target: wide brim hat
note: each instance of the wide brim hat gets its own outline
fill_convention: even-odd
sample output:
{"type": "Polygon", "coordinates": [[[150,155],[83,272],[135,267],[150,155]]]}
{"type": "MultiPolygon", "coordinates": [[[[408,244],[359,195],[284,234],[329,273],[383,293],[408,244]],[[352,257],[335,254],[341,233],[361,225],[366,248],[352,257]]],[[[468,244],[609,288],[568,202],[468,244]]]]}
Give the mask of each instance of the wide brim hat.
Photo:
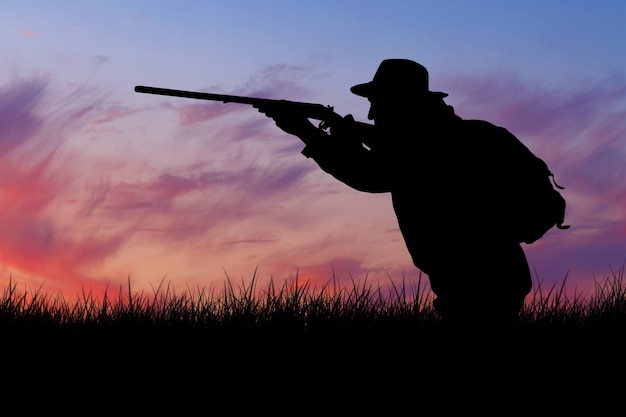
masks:
{"type": "Polygon", "coordinates": [[[369,98],[383,95],[388,96],[412,96],[419,99],[427,96],[443,98],[448,96],[448,93],[429,91],[429,75],[427,69],[420,64],[414,61],[406,59],[386,59],[381,62],[371,82],[354,85],[350,90],[354,94],[364,97],[369,98]]]}

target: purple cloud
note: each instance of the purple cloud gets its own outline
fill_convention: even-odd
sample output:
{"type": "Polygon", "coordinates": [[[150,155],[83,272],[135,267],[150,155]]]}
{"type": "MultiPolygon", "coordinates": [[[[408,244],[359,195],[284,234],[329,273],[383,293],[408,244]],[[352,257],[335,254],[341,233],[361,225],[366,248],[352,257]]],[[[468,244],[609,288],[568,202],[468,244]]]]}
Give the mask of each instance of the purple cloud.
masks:
{"type": "MultiPolygon", "coordinates": [[[[214,93],[273,99],[291,99],[298,97],[297,101],[302,101],[304,97],[308,96],[308,91],[292,80],[305,78],[310,75],[312,68],[306,67],[283,65],[274,65],[263,69],[241,86],[229,92],[223,92],[210,88],[203,91],[214,93]]],[[[200,102],[190,99],[189,103],[176,108],[181,126],[186,126],[197,123],[212,120],[231,112],[246,110],[251,110],[248,106],[239,104],[215,102],[200,102]]]]}
{"type": "Polygon", "coordinates": [[[24,80],[18,79],[0,89],[0,155],[4,155],[22,144],[26,141],[33,139],[35,133],[39,131],[43,123],[42,119],[35,114],[35,110],[41,102],[48,83],[46,79],[36,79],[24,80]]]}
{"type": "Polygon", "coordinates": [[[526,81],[511,75],[492,74],[488,76],[476,76],[462,75],[445,80],[446,91],[450,91],[450,98],[456,102],[456,108],[465,118],[478,118],[490,120],[505,127],[522,136],[547,136],[547,140],[565,140],[578,135],[597,123],[599,117],[603,117],[616,110],[626,97],[626,81],[622,75],[613,75],[601,80],[589,80],[576,86],[560,87],[546,87],[540,84],[526,81]]]}

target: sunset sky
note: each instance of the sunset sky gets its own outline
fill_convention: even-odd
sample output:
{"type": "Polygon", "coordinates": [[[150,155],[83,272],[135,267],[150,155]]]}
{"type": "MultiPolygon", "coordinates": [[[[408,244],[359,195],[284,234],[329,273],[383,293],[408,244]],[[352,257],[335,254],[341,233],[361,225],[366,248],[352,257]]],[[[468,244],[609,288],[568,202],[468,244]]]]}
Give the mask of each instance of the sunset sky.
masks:
{"type": "Polygon", "coordinates": [[[165,279],[179,289],[222,285],[227,276],[236,281],[251,279],[256,269],[260,283],[296,275],[322,285],[333,275],[344,284],[367,277],[370,282],[415,281],[420,272],[413,266],[397,226],[389,196],[360,193],[331,178],[300,153],[303,145],[249,106],[134,93],[134,85],[141,85],[332,104],[337,112],[366,122],[368,101],[349,93],[352,85],[370,80],[382,59],[410,58],[428,67],[432,90],[448,92],[447,100],[461,117],[484,119],[508,129],[550,165],[568,203],[565,222],[573,226],[569,231],[552,230],[539,242],[524,246],[534,277],[548,287],[567,278],[568,289],[584,292],[626,262],[626,2],[617,1],[251,1],[108,1],[104,2],[5,0],[0,9],[0,286],[13,281],[73,296],[86,287],[98,290],[130,281],[136,289],[148,289],[165,279]]]}

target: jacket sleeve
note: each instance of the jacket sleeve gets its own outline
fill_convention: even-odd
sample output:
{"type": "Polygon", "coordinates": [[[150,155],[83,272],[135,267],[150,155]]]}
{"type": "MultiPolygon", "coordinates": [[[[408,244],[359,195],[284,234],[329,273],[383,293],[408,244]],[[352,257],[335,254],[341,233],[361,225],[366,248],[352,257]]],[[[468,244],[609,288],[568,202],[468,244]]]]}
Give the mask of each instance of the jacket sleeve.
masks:
{"type": "Polygon", "coordinates": [[[302,152],[305,156],[312,159],[319,165],[321,169],[352,188],[361,191],[373,193],[391,192],[392,184],[392,170],[388,160],[385,156],[385,152],[379,149],[371,149],[367,147],[358,139],[344,136],[326,135],[323,137],[319,137],[313,141],[308,141],[306,146],[302,152]]]}

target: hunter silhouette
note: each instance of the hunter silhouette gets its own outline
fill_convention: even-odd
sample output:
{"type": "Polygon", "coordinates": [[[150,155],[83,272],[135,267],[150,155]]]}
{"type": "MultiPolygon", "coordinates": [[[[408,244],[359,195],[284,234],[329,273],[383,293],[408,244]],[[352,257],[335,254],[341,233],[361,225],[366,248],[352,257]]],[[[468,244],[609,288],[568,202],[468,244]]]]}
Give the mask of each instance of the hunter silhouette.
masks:
{"type": "Polygon", "coordinates": [[[444,100],[446,93],[429,91],[429,77],[426,68],[414,61],[403,59],[383,60],[370,82],[353,86],[350,92],[368,99],[370,103],[368,118],[374,125],[357,124],[351,115],[346,116],[343,123],[334,124],[328,133],[312,124],[305,115],[279,106],[259,106],[259,111],[274,119],[279,128],[300,138],[306,144],[302,154],[313,159],[323,170],[354,189],[371,193],[390,193],[400,230],[415,266],[428,276],[435,297],[433,305],[445,322],[456,324],[508,324],[516,319],[532,286],[531,273],[519,239],[511,231],[515,217],[501,209],[501,201],[506,198],[496,185],[507,185],[498,182],[498,173],[517,163],[478,143],[497,143],[504,136],[513,136],[505,129],[480,120],[462,120],[444,100]]]}

